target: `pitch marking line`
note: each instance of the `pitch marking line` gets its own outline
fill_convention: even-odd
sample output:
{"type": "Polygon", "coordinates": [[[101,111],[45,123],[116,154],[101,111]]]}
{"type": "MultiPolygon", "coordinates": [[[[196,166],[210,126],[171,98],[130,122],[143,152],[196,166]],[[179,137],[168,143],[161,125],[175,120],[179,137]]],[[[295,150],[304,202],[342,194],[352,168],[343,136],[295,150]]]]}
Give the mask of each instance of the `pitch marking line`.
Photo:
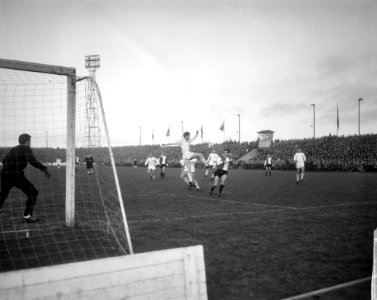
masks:
{"type": "Polygon", "coordinates": [[[310,207],[296,208],[283,207],[279,209],[274,209],[258,211],[240,211],[236,212],[220,213],[201,215],[191,215],[169,218],[158,218],[152,219],[152,218],[141,220],[129,220],[128,223],[131,224],[155,223],[158,222],[171,222],[180,221],[188,219],[212,218],[217,217],[224,217],[236,215],[249,215],[265,213],[276,212],[284,212],[306,210],[313,210],[321,208],[343,206],[362,205],[377,204],[376,200],[373,202],[357,202],[341,203],[330,205],[326,205],[316,206],[310,207]]]}
{"type": "Polygon", "coordinates": [[[169,218],[163,218],[165,219],[159,218],[154,219],[134,220],[129,220],[128,223],[130,224],[147,223],[164,222],[168,222],[181,221],[187,219],[195,219],[206,218],[223,217],[235,215],[240,214],[245,215],[249,215],[261,213],[278,212],[285,211],[288,209],[270,209],[272,210],[258,211],[245,211],[239,212],[219,213],[203,215],[190,215],[177,217],[169,218]]]}

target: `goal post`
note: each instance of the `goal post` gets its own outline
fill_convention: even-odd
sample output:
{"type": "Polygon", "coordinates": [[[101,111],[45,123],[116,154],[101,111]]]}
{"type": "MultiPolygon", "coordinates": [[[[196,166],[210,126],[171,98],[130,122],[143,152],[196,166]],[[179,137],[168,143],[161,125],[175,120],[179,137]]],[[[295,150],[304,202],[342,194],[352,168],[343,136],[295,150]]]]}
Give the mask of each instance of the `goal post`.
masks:
{"type": "Polygon", "coordinates": [[[66,207],[65,211],[66,215],[66,226],[73,226],[75,222],[75,156],[75,148],[76,134],[75,136],[76,128],[76,111],[75,107],[76,103],[76,72],[74,69],[71,74],[67,75],[67,146],[66,157],[67,161],[66,170],[66,207]]]}
{"type": "Polygon", "coordinates": [[[76,69],[67,67],[58,66],[12,60],[0,59],[0,68],[22,71],[27,71],[41,73],[45,73],[57,75],[62,75],[67,77],[67,139],[66,162],[66,202],[66,226],[74,226],[75,216],[75,129],[76,131],[75,123],[76,117],[75,119],[76,79],[76,69]]]}

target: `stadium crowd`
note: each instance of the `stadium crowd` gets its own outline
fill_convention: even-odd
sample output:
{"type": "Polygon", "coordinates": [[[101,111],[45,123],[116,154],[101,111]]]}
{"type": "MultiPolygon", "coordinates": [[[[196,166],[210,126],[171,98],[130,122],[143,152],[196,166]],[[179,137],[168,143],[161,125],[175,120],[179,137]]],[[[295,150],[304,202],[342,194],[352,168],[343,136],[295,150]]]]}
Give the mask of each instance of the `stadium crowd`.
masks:
{"type": "MultiPolygon", "coordinates": [[[[377,172],[377,134],[365,134],[367,135],[341,136],[327,136],[314,139],[305,139],[275,140],[268,149],[259,149],[257,156],[245,161],[237,160],[236,167],[259,169],[264,168],[264,161],[268,153],[272,155],[274,168],[287,170],[294,169],[293,155],[299,147],[306,155],[307,159],[306,168],[310,170],[339,171],[347,171],[349,172],[362,171],[377,172]]],[[[129,146],[113,147],[114,158],[117,166],[133,166],[135,161],[139,166],[143,166],[145,161],[149,154],[158,157],[163,153],[167,156],[169,166],[178,168],[181,157],[181,151],[180,147],[162,147],[159,145],[144,145],[142,146],[129,146]]],[[[226,148],[230,149],[233,157],[237,159],[241,157],[250,151],[257,148],[258,141],[240,143],[233,141],[229,141],[221,144],[214,144],[213,146],[217,153],[221,153],[226,148]]],[[[33,148],[35,156],[40,160],[47,163],[54,163],[58,157],[64,161],[65,155],[65,149],[57,148],[33,148]]],[[[76,155],[82,163],[87,153],[91,153],[97,163],[110,164],[110,160],[107,149],[103,148],[95,148],[91,149],[81,148],[77,148],[76,155]]],[[[210,150],[207,143],[192,145],[192,151],[201,153],[206,157],[208,157],[210,150]]],[[[10,148],[0,148],[0,162],[10,148]]]]}
{"type": "Polygon", "coordinates": [[[377,171],[377,134],[366,134],[368,135],[338,136],[329,136],[313,139],[307,139],[277,140],[272,144],[270,148],[259,152],[257,156],[246,163],[245,167],[252,168],[262,168],[265,157],[270,153],[273,157],[274,164],[277,169],[294,169],[293,155],[299,147],[306,155],[307,159],[306,168],[310,170],[341,171],[347,171],[351,172],[360,171],[377,171]]]}

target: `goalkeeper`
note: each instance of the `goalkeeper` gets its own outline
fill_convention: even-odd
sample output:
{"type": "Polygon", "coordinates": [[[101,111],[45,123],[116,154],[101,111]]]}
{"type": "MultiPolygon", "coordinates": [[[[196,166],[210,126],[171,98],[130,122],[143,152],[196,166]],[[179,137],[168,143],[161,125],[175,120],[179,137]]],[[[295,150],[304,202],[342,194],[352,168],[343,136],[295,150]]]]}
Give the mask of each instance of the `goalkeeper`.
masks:
{"type": "Polygon", "coordinates": [[[31,136],[27,134],[21,134],[19,137],[19,145],[12,148],[3,160],[3,168],[1,172],[1,181],[0,204],[0,210],[12,187],[15,187],[19,189],[27,196],[26,207],[24,214],[24,222],[29,223],[37,222],[39,220],[33,216],[32,217],[34,207],[37,199],[38,191],[28,179],[24,176],[24,169],[27,167],[28,163],[44,172],[48,178],[51,175],[46,166],[40,163],[34,156],[30,147],[31,143],[31,136]]]}

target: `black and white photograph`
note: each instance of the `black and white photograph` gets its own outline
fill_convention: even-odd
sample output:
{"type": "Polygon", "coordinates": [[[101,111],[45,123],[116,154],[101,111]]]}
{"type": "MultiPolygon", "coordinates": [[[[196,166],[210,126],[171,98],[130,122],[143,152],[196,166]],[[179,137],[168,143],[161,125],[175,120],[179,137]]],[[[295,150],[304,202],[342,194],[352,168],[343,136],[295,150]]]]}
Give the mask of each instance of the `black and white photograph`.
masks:
{"type": "Polygon", "coordinates": [[[109,299],[272,300],[277,299],[364,300],[377,298],[377,0],[0,0],[0,299],[109,299]]]}

